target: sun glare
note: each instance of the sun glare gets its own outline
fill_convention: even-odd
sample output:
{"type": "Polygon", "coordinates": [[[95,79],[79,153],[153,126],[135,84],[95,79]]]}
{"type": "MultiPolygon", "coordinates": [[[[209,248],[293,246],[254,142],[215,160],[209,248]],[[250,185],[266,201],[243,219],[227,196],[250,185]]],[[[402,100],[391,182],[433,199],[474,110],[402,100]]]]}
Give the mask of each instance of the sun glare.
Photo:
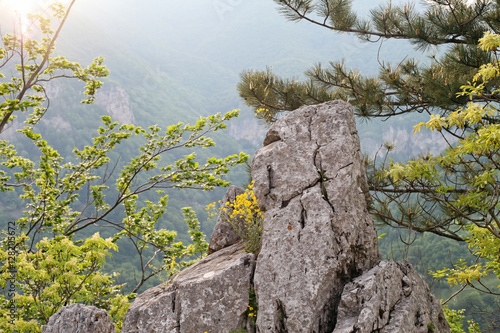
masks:
{"type": "Polygon", "coordinates": [[[30,22],[27,14],[41,12],[39,11],[43,10],[49,5],[50,1],[46,0],[0,0],[0,7],[2,11],[6,14],[10,16],[20,25],[23,32],[24,33],[29,30],[29,26],[30,22]]]}
{"type": "Polygon", "coordinates": [[[33,0],[1,0],[0,5],[5,6],[10,12],[15,13],[19,15],[26,16],[27,14],[35,12],[41,9],[45,1],[33,0]]]}

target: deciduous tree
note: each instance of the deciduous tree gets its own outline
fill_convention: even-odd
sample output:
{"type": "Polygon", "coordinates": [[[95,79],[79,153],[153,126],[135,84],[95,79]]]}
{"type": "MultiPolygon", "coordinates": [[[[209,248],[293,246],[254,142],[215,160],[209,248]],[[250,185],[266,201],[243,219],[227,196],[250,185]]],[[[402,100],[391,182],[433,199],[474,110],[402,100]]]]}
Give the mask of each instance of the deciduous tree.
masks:
{"type": "Polygon", "coordinates": [[[47,110],[44,84],[54,79],[75,78],[85,82],[86,103],[92,103],[95,93],[102,83],[97,79],[109,75],[100,57],[86,69],[61,57],[52,57],[56,41],[75,1],[72,1],[67,9],[55,3],[48,12],[59,22],[54,30],[51,18],[45,15],[31,15],[31,27],[37,27],[40,39],[29,39],[22,33],[4,35],[0,51],[0,69],[15,68],[18,74],[8,77],[1,72],[0,97],[4,100],[0,105],[0,135],[18,112],[29,113],[20,131],[37,152],[34,156],[19,156],[14,144],[6,140],[0,140],[0,192],[15,191],[26,205],[21,217],[4,228],[0,236],[0,286],[5,292],[0,295],[0,332],[40,332],[43,324],[64,305],[80,301],[109,310],[118,330],[131,298],[145,282],[161,273],[167,278],[205,254],[208,247],[194,211],[190,207],[182,208],[193,244],[185,245],[176,240],[176,232],[159,228],[158,224],[166,211],[168,197],[164,191],[170,188],[208,190],[229,184],[224,178],[231,168],[246,162],[249,157],[243,153],[200,161],[193,150],[213,147],[216,143],[207,135],[226,128],[226,123],[238,115],[238,110],[201,118],[192,125],[181,123],[170,126],[163,132],[156,124],[146,129],[132,125],[120,125],[107,116],[102,116],[102,126],[98,128],[92,142],[82,148],[73,148],[73,156],[62,156],[35,129],[47,110]],[[128,240],[136,252],[139,264],[139,276],[131,294],[121,295],[122,286],[117,284],[113,274],[105,274],[102,269],[107,256],[117,249],[118,240],[128,240]],[[111,156],[120,144],[135,139],[142,143],[135,156],[121,166],[111,156]],[[162,156],[182,151],[184,155],[172,163],[162,162],[162,156]],[[143,195],[157,191],[156,199],[148,202],[143,195]],[[124,218],[116,220],[117,210],[124,218]],[[105,239],[99,235],[112,235],[105,239]]]}

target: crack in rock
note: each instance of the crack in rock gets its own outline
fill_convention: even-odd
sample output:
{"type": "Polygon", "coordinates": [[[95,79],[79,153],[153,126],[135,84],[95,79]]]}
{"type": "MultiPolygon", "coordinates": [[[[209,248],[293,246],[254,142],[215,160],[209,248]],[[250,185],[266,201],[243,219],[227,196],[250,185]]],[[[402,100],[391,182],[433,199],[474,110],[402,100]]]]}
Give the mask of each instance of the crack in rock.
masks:
{"type": "Polygon", "coordinates": [[[319,177],[318,181],[312,186],[314,186],[319,182],[321,185],[321,190],[323,199],[327,202],[331,209],[333,213],[335,213],[335,209],[328,197],[328,192],[326,188],[325,184],[328,180],[325,175],[325,171],[322,166],[322,160],[320,152],[321,146],[319,146],[316,142],[317,147],[314,152],[313,157],[314,164],[317,170],[319,177]]]}
{"type": "Polygon", "coordinates": [[[338,306],[343,286],[364,269],[369,269],[379,261],[376,233],[366,210],[357,208],[367,205],[361,195],[344,195],[357,187],[357,176],[364,172],[364,162],[348,163],[359,156],[359,141],[345,137],[356,130],[352,108],[346,103],[335,101],[316,106],[304,107],[288,114],[277,121],[269,130],[268,144],[256,153],[252,165],[252,175],[255,182],[254,191],[260,206],[265,211],[264,232],[255,274],[255,285],[259,306],[257,325],[259,333],[275,333],[284,330],[291,333],[311,332],[320,333],[331,333],[335,326],[338,306]],[[335,172],[348,167],[349,176],[344,183],[330,178],[335,172]],[[286,312],[286,320],[276,321],[276,300],[281,301],[279,308],[286,312]],[[336,209],[336,204],[346,209],[336,209]],[[280,142],[272,141],[278,137],[280,142]],[[272,173],[267,169],[272,166],[272,173]]]}
{"type": "Polygon", "coordinates": [[[268,178],[268,184],[270,192],[274,187],[273,185],[274,179],[274,171],[271,165],[269,165],[267,166],[268,178]]]}
{"type": "Polygon", "coordinates": [[[278,333],[288,333],[287,326],[287,320],[288,318],[285,307],[279,298],[276,302],[275,326],[275,332],[278,333]]]}
{"type": "Polygon", "coordinates": [[[339,168],[336,174],[335,178],[337,178],[341,170],[342,171],[344,169],[348,168],[349,166],[353,166],[354,164],[354,162],[350,162],[350,163],[346,165],[341,167],[342,168],[339,168]]]}

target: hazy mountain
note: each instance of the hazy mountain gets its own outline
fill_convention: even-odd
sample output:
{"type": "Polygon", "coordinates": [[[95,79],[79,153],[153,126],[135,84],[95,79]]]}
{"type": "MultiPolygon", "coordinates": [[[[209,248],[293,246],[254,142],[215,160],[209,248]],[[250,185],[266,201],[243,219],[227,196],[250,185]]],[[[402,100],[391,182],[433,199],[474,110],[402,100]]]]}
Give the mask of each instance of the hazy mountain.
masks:
{"type": "MultiPolygon", "coordinates": [[[[382,44],[361,43],[352,35],[334,33],[323,28],[302,22],[292,23],[281,16],[272,0],[192,0],[188,1],[160,0],[141,1],[135,0],[78,0],[75,5],[58,43],[56,54],[65,55],[70,60],[88,64],[94,57],[104,56],[111,73],[93,107],[79,104],[81,86],[77,82],[59,81],[49,85],[50,109],[39,129],[50,143],[67,156],[75,146],[83,146],[94,134],[99,125],[101,115],[109,114],[117,121],[145,126],[156,124],[163,128],[179,121],[190,122],[200,116],[242,108],[241,118],[233,122],[226,134],[217,135],[218,148],[206,154],[226,155],[244,151],[251,154],[260,146],[265,129],[254,117],[237,95],[236,88],[240,73],[245,70],[262,69],[269,65],[280,75],[302,77],[302,73],[316,62],[345,59],[348,65],[371,75],[377,73],[380,61],[402,61],[407,55],[421,57],[409,44],[401,41],[393,41],[382,44]]],[[[373,153],[382,140],[393,140],[387,133],[392,133],[405,143],[400,154],[407,155],[409,148],[414,153],[428,149],[428,144],[412,149],[411,125],[417,120],[413,119],[381,123],[362,123],[359,128],[366,153],[373,153]]],[[[220,190],[208,195],[178,191],[170,197],[169,210],[161,226],[178,230],[182,241],[188,239],[179,207],[192,206],[201,212],[206,204],[221,197],[224,191],[220,190]]],[[[22,206],[15,203],[14,198],[4,196],[0,205],[0,213],[18,214],[22,206]]],[[[17,141],[18,150],[28,155],[36,153],[17,136],[14,129],[22,125],[18,122],[7,135],[9,139],[17,141]]],[[[370,0],[354,1],[355,8],[365,16],[374,5],[370,0]]],[[[137,150],[137,142],[119,148],[123,160],[130,158],[137,150]]],[[[231,176],[237,185],[245,181],[245,170],[239,169],[231,176]]],[[[8,26],[0,0],[1,28],[8,26]]],[[[127,252],[125,248],[113,259],[120,263],[127,252]]],[[[203,230],[209,234],[213,226],[212,222],[203,224],[203,230]]],[[[176,156],[167,156],[171,160],[176,156]]],[[[432,146],[432,139],[427,142],[432,146]]]]}
{"type": "MultiPolygon", "coordinates": [[[[256,124],[249,127],[254,118],[238,97],[235,88],[242,70],[261,69],[270,66],[280,75],[301,77],[302,73],[314,63],[344,59],[349,66],[360,69],[364,74],[376,74],[380,61],[400,61],[409,56],[415,56],[425,59],[407,43],[400,41],[392,41],[381,44],[361,43],[352,35],[335,33],[304,22],[294,23],[281,16],[272,0],[239,1],[235,0],[194,1],[182,2],[172,0],[141,2],[129,0],[88,0],[77,3],[60,40],[60,52],[85,62],[98,55],[103,55],[112,73],[109,81],[122,87],[130,94],[132,109],[139,123],[169,123],[201,114],[221,112],[235,108],[243,109],[241,121],[234,121],[232,133],[241,133],[240,129],[254,128],[256,137],[249,141],[251,145],[258,144],[263,131],[256,124]]],[[[398,133],[404,131],[409,138],[411,133],[399,120],[397,124],[377,124],[378,131],[370,131],[370,123],[361,125],[360,130],[368,134],[362,138],[367,150],[372,150],[382,139],[381,127],[391,128],[398,133]]],[[[372,1],[354,1],[354,6],[361,15],[367,15],[369,9],[375,6],[372,1]]],[[[250,138],[249,133],[236,139],[250,138]]]]}

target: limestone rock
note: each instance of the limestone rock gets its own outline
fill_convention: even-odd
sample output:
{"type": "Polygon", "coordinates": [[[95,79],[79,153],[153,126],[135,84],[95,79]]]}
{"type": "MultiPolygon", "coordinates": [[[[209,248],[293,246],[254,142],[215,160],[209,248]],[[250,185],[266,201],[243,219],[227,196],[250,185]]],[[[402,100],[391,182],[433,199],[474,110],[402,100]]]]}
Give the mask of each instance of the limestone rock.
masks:
{"type": "Polygon", "coordinates": [[[135,123],[135,117],[132,109],[130,103],[130,97],[126,90],[123,87],[115,85],[109,85],[101,89],[97,92],[96,97],[95,104],[104,108],[109,115],[114,119],[112,120],[118,120],[120,123],[131,124],[135,123]]]}
{"type": "Polygon", "coordinates": [[[160,285],[147,290],[136,298],[129,308],[124,318],[122,333],[137,333],[156,332],[169,333],[180,332],[179,329],[178,311],[176,311],[176,295],[175,288],[171,287],[167,287],[160,285]]]}
{"type": "Polygon", "coordinates": [[[255,155],[252,167],[255,194],[260,206],[265,212],[262,246],[257,263],[254,282],[259,307],[257,326],[258,332],[332,332],[335,326],[337,308],[344,285],[374,266],[380,261],[376,234],[372,220],[367,210],[368,186],[352,108],[347,102],[335,101],[315,106],[302,107],[280,119],[269,129],[262,148],[255,155]]]}
{"type": "MultiPolygon", "coordinates": [[[[232,212],[232,208],[229,206],[227,212],[219,214],[218,220],[216,224],[212,233],[209,245],[208,253],[210,254],[215,252],[223,248],[227,247],[236,243],[241,240],[241,239],[230,224],[227,221],[228,217],[232,212]]],[[[228,189],[221,201],[223,206],[228,202],[232,203],[238,195],[239,195],[245,192],[236,186],[232,185],[228,189]]],[[[235,223],[240,223],[240,221],[235,221],[235,223]]]]}
{"type": "MultiPolygon", "coordinates": [[[[219,220],[211,240],[210,249],[212,254],[178,274],[169,284],[153,288],[140,295],[129,308],[124,321],[123,333],[167,333],[230,332],[239,328],[250,328],[247,312],[249,301],[249,291],[254,285],[258,304],[257,333],[293,333],[312,332],[316,333],[379,332],[433,332],[448,333],[449,329],[440,306],[416,271],[407,263],[381,262],[375,229],[367,209],[370,199],[364,166],[352,108],[347,102],[335,101],[315,106],[303,107],[278,120],[268,131],[263,147],[255,155],[252,167],[255,194],[265,217],[263,224],[262,245],[257,262],[254,255],[246,253],[236,234],[224,219],[219,220]]],[[[222,202],[233,201],[243,190],[231,186],[222,202]]]]}
{"type": "Polygon", "coordinates": [[[47,324],[42,327],[42,333],[115,333],[115,327],[109,314],[105,311],[92,306],[75,303],[62,308],[55,314],[51,316],[47,324]]]}
{"type": "Polygon", "coordinates": [[[249,302],[249,291],[252,286],[253,273],[255,265],[255,255],[245,252],[241,244],[235,244],[206,257],[190,267],[180,272],[168,286],[161,285],[150,289],[137,297],[128,310],[124,320],[123,333],[155,333],[166,332],[198,333],[203,332],[220,333],[246,327],[247,321],[246,313],[249,302]]]}
{"type": "Polygon", "coordinates": [[[363,333],[378,332],[382,333],[403,332],[408,333],[449,332],[450,328],[442,312],[441,305],[430,292],[429,288],[412,266],[406,262],[402,263],[383,261],[372,269],[345,286],[338,311],[337,323],[334,333],[347,333],[354,332],[363,333]]]}

